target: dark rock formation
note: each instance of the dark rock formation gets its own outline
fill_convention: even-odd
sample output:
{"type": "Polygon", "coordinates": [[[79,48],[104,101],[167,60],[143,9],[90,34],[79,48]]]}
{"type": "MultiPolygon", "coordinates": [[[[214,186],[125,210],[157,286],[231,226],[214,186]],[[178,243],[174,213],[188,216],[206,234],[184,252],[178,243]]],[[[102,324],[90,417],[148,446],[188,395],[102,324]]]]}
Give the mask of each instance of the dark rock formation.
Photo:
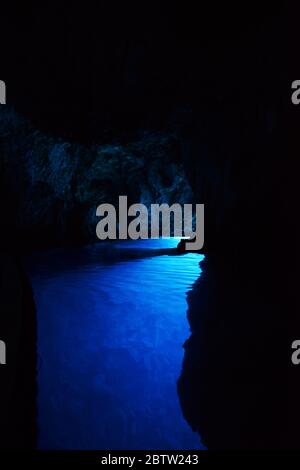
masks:
{"type": "Polygon", "coordinates": [[[290,356],[290,344],[297,330],[292,331],[289,324],[293,315],[297,276],[291,262],[295,256],[294,231],[295,200],[291,188],[295,188],[283,141],[285,110],[282,97],[285,92],[279,75],[275,76],[276,60],[264,48],[266,44],[262,43],[254,55],[247,56],[251,83],[247,81],[247,104],[243,101],[241,88],[237,85],[235,97],[232,102],[224,93],[224,103],[212,102],[213,113],[209,112],[203,121],[200,117],[183,133],[183,158],[187,174],[197,201],[205,202],[206,237],[204,250],[206,257],[202,267],[203,273],[188,297],[189,309],[188,313],[192,334],[186,343],[183,370],[178,385],[179,393],[184,415],[194,430],[198,431],[209,449],[274,449],[298,447],[295,416],[297,415],[296,394],[296,371],[292,371],[290,356]],[[264,53],[269,58],[267,68],[259,68],[265,79],[262,85],[260,78],[250,71],[257,70],[256,60],[263,62],[264,53]]]}
{"type": "Polygon", "coordinates": [[[0,251],[0,339],[6,343],[6,365],[0,365],[0,414],[1,418],[0,435],[0,449],[29,449],[35,447],[37,430],[36,415],[36,400],[37,390],[36,381],[37,367],[36,344],[36,324],[34,300],[30,285],[20,265],[12,255],[0,251]]]}
{"type": "Polygon", "coordinates": [[[255,262],[251,263],[246,251],[243,258],[244,269],[239,265],[236,259],[228,260],[208,255],[202,265],[203,273],[188,297],[189,309],[188,315],[192,331],[192,335],[186,343],[183,370],[179,383],[179,392],[184,414],[193,429],[198,431],[204,443],[211,449],[277,449],[292,445],[290,423],[288,423],[288,375],[289,347],[285,331],[284,308],[279,298],[280,292],[275,301],[273,289],[280,288],[280,283],[271,287],[269,276],[269,268],[264,265],[262,257],[255,257],[255,262]],[[261,269],[263,276],[257,274],[261,269]]]}
{"type": "Polygon", "coordinates": [[[139,139],[125,144],[117,143],[85,146],[75,143],[70,143],[58,138],[53,138],[33,129],[27,121],[19,116],[8,106],[0,108],[0,150],[1,196],[5,206],[4,220],[10,238],[13,233],[19,243],[25,247],[32,246],[43,246],[76,241],[96,241],[96,225],[99,220],[96,216],[96,207],[102,203],[111,203],[118,207],[118,195],[127,195],[129,204],[141,202],[147,206],[152,203],[192,202],[192,194],[180,161],[180,145],[175,133],[142,132],[139,139]]]}

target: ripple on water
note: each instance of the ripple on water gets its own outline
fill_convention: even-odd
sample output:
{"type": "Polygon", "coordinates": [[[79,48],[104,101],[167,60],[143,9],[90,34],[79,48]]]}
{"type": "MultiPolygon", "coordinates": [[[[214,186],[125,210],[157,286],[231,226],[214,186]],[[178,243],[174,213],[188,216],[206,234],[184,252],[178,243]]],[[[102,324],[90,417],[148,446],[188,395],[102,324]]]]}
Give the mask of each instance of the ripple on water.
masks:
{"type": "Polygon", "coordinates": [[[183,355],[182,345],[190,334],[186,314],[187,307],[186,294],[200,274],[199,262],[203,256],[196,254],[176,255],[164,254],[158,250],[174,248],[178,240],[161,240],[127,241],[123,243],[99,244],[76,250],[56,251],[34,255],[28,262],[37,306],[38,324],[38,345],[40,364],[38,377],[39,389],[39,447],[46,449],[194,449],[201,448],[198,435],[192,432],[182,415],[175,385],[180,374],[183,355]]]}

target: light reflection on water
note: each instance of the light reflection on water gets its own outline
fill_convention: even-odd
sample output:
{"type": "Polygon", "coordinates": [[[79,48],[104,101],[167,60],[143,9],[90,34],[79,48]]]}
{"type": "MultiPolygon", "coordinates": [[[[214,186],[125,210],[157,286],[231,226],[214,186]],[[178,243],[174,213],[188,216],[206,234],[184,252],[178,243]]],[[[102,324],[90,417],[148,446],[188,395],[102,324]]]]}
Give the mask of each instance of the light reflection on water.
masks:
{"type": "Polygon", "coordinates": [[[177,246],[178,240],[170,239],[160,239],[94,245],[86,248],[37,254],[30,259],[29,266],[37,307],[38,323],[38,344],[40,363],[38,376],[39,392],[38,400],[39,412],[39,447],[45,449],[194,449],[202,448],[198,435],[193,433],[183,418],[177,394],[176,383],[180,373],[183,356],[183,344],[189,335],[186,294],[200,273],[199,262],[203,256],[197,254],[173,255],[169,249],[177,246]]]}

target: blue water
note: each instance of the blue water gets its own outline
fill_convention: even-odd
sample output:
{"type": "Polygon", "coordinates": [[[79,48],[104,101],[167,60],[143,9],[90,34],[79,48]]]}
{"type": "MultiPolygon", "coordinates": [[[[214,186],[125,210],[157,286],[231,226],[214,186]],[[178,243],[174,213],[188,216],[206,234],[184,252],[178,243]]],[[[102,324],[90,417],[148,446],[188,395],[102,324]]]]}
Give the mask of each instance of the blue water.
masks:
{"type": "Polygon", "coordinates": [[[189,335],[186,294],[200,274],[199,263],[202,257],[197,254],[174,255],[172,248],[178,244],[177,239],[128,241],[119,243],[103,243],[75,250],[60,250],[35,255],[30,259],[29,268],[37,307],[39,367],[38,378],[38,401],[39,449],[198,449],[202,447],[199,436],[192,432],[182,415],[176,385],[181,370],[183,355],[182,345],[189,335]]]}

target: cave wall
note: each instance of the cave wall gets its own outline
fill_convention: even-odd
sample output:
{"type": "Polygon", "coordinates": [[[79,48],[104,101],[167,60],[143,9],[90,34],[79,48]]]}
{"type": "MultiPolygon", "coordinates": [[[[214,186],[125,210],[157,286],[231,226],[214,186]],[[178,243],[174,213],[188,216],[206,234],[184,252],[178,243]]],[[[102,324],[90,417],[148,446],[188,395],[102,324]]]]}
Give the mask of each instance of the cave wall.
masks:
{"type": "Polygon", "coordinates": [[[27,450],[35,448],[37,435],[37,405],[36,401],[37,391],[37,364],[36,313],[32,290],[30,284],[18,258],[17,254],[11,254],[7,245],[5,250],[3,243],[0,252],[0,323],[1,339],[6,345],[6,364],[0,366],[0,413],[1,417],[0,436],[0,450],[27,450]]]}
{"type": "MultiPolygon", "coordinates": [[[[194,430],[198,431],[208,449],[266,449],[297,448],[296,416],[298,416],[295,401],[298,379],[290,360],[290,344],[296,329],[294,300],[296,287],[295,260],[297,256],[295,248],[295,224],[294,215],[297,211],[294,193],[294,162],[290,158],[286,144],[286,125],[288,117],[287,91],[283,66],[280,70],[277,64],[285,64],[284,46],[278,35],[278,29],[270,27],[267,41],[263,38],[252,44],[251,51],[246,49],[241,60],[245,71],[244,81],[237,83],[232,96],[225,91],[214,97],[207,116],[193,119],[193,124],[183,131],[183,159],[187,175],[196,199],[206,201],[205,218],[205,260],[202,264],[203,273],[188,296],[188,314],[192,334],[185,344],[185,354],[182,373],[178,383],[178,389],[184,415],[194,430]]],[[[237,69],[233,66],[230,71],[232,84],[237,69]]]]}
{"type": "Polygon", "coordinates": [[[103,203],[110,203],[118,207],[118,195],[128,195],[128,204],[142,202],[148,207],[152,203],[188,203],[193,201],[191,189],[184,172],[180,156],[180,142],[175,133],[142,131],[138,139],[124,143],[97,144],[86,145],[66,141],[61,138],[52,137],[33,128],[27,120],[21,117],[11,108],[5,106],[0,109],[0,134],[1,201],[4,226],[3,234],[8,239],[14,238],[15,242],[27,249],[79,242],[96,242],[96,225],[99,220],[96,216],[96,208],[103,203]]]}

